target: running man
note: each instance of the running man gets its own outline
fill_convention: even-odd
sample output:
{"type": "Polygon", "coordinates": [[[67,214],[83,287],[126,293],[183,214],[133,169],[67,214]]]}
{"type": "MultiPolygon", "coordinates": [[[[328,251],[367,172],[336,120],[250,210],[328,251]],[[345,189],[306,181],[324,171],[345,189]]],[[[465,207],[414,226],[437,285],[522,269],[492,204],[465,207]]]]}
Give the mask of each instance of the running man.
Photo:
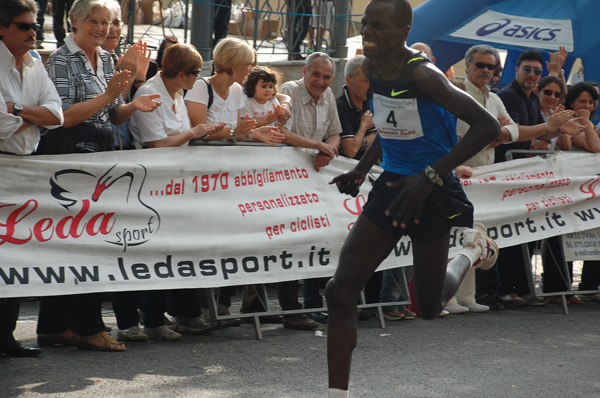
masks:
{"type": "Polygon", "coordinates": [[[370,82],[369,99],[378,136],[354,169],[333,179],[340,192],[356,196],[367,173],[383,152],[383,173],[375,183],[361,214],[347,238],[340,255],[340,261],[335,274],[326,287],[326,295],[329,314],[328,341],[329,397],[347,397],[352,352],[357,342],[356,302],[359,292],[374,271],[388,255],[402,236],[407,234],[412,240],[415,291],[418,307],[424,319],[434,319],[457,290],[463,277],[471,266],[491,267],[495,259],[495,243],[488,238],[482,225],[465,230],[463,237],[463,251],[448,263],[449,235],[451,227],[473,227],[473,209],[452,169],[469,159],[493,141],[500,134],[500,126],[497,120],[469,95],[453,86],[424,54],[405,46],[412,22],[412,9],[408,0],[372,0],[365,9],[361,24],[364,60],[361,68],[370,82]],[[459,143],[451,114],[467,122],[471,127],[459,143]],[[486,266],[478,264],[482,259],[486,266]]]}

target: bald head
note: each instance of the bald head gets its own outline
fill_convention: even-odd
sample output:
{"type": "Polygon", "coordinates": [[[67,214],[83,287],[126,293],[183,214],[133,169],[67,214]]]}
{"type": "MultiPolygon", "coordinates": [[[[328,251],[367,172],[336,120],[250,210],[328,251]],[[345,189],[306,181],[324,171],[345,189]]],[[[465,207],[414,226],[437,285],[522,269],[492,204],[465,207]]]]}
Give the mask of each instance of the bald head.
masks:
{"type": "Polygon", "coordinates": [[[429,57],[434,64],[435,62],[435,58],[433,55],[431,48],[426,44],[421,42],[418,42],[409,47],[415,50],[425,52],[429,57]]]}

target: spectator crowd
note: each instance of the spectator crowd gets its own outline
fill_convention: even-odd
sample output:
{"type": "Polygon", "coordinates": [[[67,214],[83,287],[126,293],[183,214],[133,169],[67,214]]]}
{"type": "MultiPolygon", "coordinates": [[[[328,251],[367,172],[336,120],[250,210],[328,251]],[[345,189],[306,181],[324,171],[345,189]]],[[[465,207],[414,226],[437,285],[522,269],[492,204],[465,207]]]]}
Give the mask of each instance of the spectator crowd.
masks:
{"type": "MultiPolygon", "coordinates": [[[[175,37],[164,37],[154,61],[146,43],[141,40],[118,55],[122,24],[120,4],[113,0],[54,1],[57,13],[68,12],[66,31],[61,18],[54,21],[54,32],[60,45],[44,65],[35,49],[40,44],[39,6],[34,0],[1,0],[0,19],[0,154],[23,156],[80,153],[184,146],[200,141],[261,142],[268,145],[283,144],[316,150],[314,169],[324,168],[338,155],[360,160],[377,135],[369,103],[369,81],[363,73],[364,56],[358,55],[346,61],[342,94],[336,98],[331,87],[336,65],[326,52],[313,51],[305,60],[302,79],[283,82],[277,69],[257,65],[256,51],[242,40],[224,37],[216,41],[213,52],[214,75],[201,79],[202,57],[193,45],[179,43],[175,37]]],[[[461,178],[470,178],[475,167],[506,161],[506,151],[513,149],[600,152],[599,129],[590,122],[598,105],[599,91],[597,83],[584,81],[569,87],[562,69],[568,54],[561,46],[545,63],[539,50],[525,50],[517,61],[514,80],[496,93],[488,88],[501,64],[498,49],[485,45],[475,45],[466,52],[466,80],[452,81],[489,111],[502,127],[497,140],[454,171],[461,178]]],[[[182,339],[182,333],[199,333],[236,323],[218,322],[209,315],[206,293],[202,288],[170,291],[118,292],[112,298],[118,329],[111,334],[101,318],[102,293],[42,297],[37,329],[38,346],[75,346],[85,350],[125,351],[125,342],[152,339],[170,341],[182,339]]],[[[458,292],[440,315],[560,303],[560,297],[541,298],[529,289],[521,247],[501,248],[497,265],[490,271],[470,269],[458,292]]],[[[421,314],[413,296],[410,267],[374,274],[364,288],[367,303],[411,301],[409,308],[393,305],[384,307],[383,317],[393,321],[413,319],[421,314]]],[[[283,311],[324,307],[320,291],[328,280],[321,278],[277,283],[278,300],[283,311]]],[[[15,356],[40,356],[42,349],[23,346],[12,338],[19,312],[19,298],[0,298],[0,354],[15,356]]],[[[572,264],[567,265],[571,273],[565,279],[560,273],[560,240],[552,237],[542,243],[544,293],[568,291],[572,283],[572,264]]],[[[242,291],[242,314],[266,311],[257,286],[220,288],[218,315],[230,315],[231,297],[242,291]]],[[[290,329],[313,330],[327,320],[327,312],[260,317],[262,322],[277,322],[290,329]]],[[[585,262],[579,290],[598,290],[600,283],[600,260],[585,262]]],[[[294,36],[309,34],[309,19],[296,18],[294,36]]],[[[431,50],[424,42],[412,45],[419,55],[436,62],[431,50]]],[[[460,118],[455,121],[458,140],[470,127],[460,118]]],[[[359,319],[369,319],[375,314],[359,310],[359,319]]],[[[581,296],[568,297],[570,304],[582,304],[581,296]]],[[[301,59],[296,41],[293,50],[295,60],[301,59]]],[[[310,9],[309,2],[298,2],[298,7],[310,9]]],[[[600,302],[600,294],[586,296],[600,302]]]]}

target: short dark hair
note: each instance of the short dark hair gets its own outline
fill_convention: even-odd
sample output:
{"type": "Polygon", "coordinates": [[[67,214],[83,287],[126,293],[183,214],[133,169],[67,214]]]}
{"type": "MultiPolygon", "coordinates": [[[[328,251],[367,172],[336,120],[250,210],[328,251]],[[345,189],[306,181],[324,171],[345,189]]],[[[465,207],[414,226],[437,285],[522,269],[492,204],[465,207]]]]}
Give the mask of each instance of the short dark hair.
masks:
{"type": "Polygon", "coordinates": [[[594,86],[594,85],[589,82],[581,82],[576,84],[569,89],[565,98],[565,109],[573,109],[570,104],[573,102],[584,92],[588,92],[591,96],[594,101],[598,100],[599,95],[594,86]]]}
{"type": "Polygon", "coordinates": [[[538,61],[543,67],[544,63],[543,58],[540,52],[536,50],[528,49],[530,50],[525,50],[519,57],[517,61],[516,66],[519,67],[523,61],[538,61]]]}
{"type": "Polygon", "coordinates": [[[539,81],[537,86],[538,90],[542,90],[543,88],[549,84],[554,83],[561,87],[561,93],[564,94],[563,89],[562,80],[556,76],[552,75],[547,75],[539,81]]]}
{"type": "Polygon", "coordinates": [[[177,37],[173,36],[165,36],[161,42],[160,43],[158,50],[157,49],[156,61],[158,68],[162,68],[162,60],[164,55],[165,49],[167,42],[169,42],[177,45],[178,41],[177,37]]]}
{"type": "Polygon", "coordinates": [[[246,80],[244,83],[244,92],[249,98],[253,98],[255,94],[255,90],[256,86],[261,79],[266,83],[272,83],[276,86],[278,81],[276,72],[269,68],[260,66],[258,66],[253,68],[252,72],[248,75],[246,80]]]}
{"type": "Polygon", "coordinates": [[[26,12],[32,12],[37,15],[38,11],[38,7],[37,3],[33,0],[3,0],[1,5],[0,20],[0,25],[8,28],[10,24],[14,17],[18,16],[26,12]]]}
{"type": "Polygon", "coordinates": [[[408,26],[412,26],[413,16],[413,10],[411,5],[408,0],[371,0],[372,3],[378,2],[391,3],[395,9],[396,15],[398,19],[398,26],[401,27],[408,26]]]}

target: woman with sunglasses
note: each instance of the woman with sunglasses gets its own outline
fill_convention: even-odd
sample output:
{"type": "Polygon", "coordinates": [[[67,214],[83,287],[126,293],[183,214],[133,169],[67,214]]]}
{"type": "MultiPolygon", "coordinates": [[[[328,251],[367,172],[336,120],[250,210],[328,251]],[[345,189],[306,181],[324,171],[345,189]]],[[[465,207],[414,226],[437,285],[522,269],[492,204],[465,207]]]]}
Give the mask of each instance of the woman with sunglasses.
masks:
{"type": "MultiPolygon", "coordinates": [[[[578,118],[579,123],[583,123],[586,127],[582,133],[572,136],[561,135],[562,138],[572,142],[571,150],[591,152],[596,153],[600,152],[600,140],[590,120],[590,114],[599,96],[593,85],[588,82],[581,82],[570,88],[565,98],[565,105],[567,109],[573,110],[578,118]]],[[[558,292],[570,290],[573,276],[573,267],[572,262],[567,262],[567,267],[570,274],[566,276],[562,275],[562,264],[556,260],[562,257],[562,252],[560,248],[561,243],[558,237],[552,237],[547,240],[547,244],[543,245],[541,254],[543,267],[543,289],[544,293],[558,292]]],[[[568,304],[581,304],[582,302],[579,297],[573,295],[566,297],[568,304]]],[[[557,304],[562,304],[562,298],[558,296],[550,299],[550,302],[557,304]]],[[[594,267],[593,263],[587,267],[594,267]]]]}
{"type": "Polygon", "coordinates": [[[183,90],[190,90],[197,81],[203,62],[201,55],[192,44],[172,44],[165,52],[162,62],[162,70],[156,75],[139,88],[134,98],[150,93],[160,93],[164,105],[150,113],[135,112],[129,125],[137,148],[175,147],[189,144],[189,140],[205,137],[219,132],[226,124],[199,124],[192,128],[190,124],[190,118],[183,99],[183,90]]]}
{"type": "MultiPolygon", "coordinates": [[[[546,123],[551,115],[557,112],[563,111],[565,109],[562,103],[564,95],[563,86],[563,79],[553,75],[548,75],[541,79],[538,83],[536,91],[540,102],[540,110],[546,123]]],[[[567,151],[571,149],[571,141],[569,136],[563,134],[551,139],[550,142],[543,140],[534,139],[532,144],[532,149],[537,150],[555,150],[557,147],[562,150],[567,151]]]]}
{"type": "Polygon", "coordinates": [[[65,117],[64,127],[47,135],[43,153],[48,154],[107,151],[114,149],[111,122],[119,124],[129,119],[135,111],[150,112],[160,105],[157,95],[141,96],[126,105],[120,95],[127,85],[131,85],[134,78],[130,71],[115,72],[114,64],[109,53],[101,48],[107,37],[114,17],[114,9],[110,0],[76,0],[69,14],[73,32],[65,40],[65,44],[50,56],[47,66],[48,74],[53,81],[61,98],[65,117]]]}

